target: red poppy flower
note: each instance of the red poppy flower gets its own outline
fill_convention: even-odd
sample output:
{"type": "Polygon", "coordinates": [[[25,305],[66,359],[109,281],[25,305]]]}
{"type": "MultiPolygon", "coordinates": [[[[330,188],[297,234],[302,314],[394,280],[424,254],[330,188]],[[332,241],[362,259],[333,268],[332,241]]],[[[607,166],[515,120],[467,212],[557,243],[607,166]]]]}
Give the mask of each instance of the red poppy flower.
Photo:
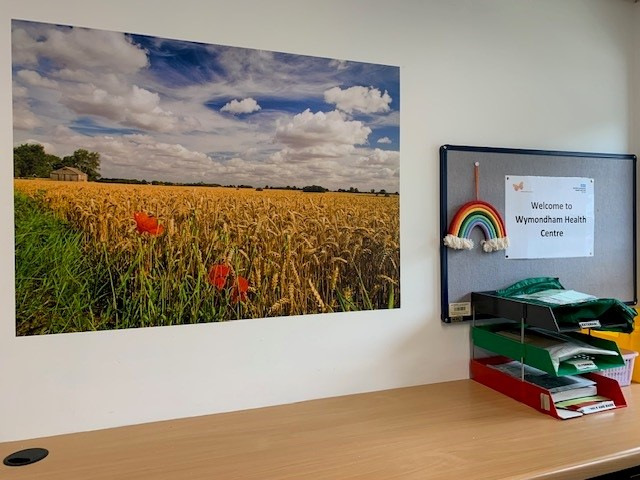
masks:
{"type": "Polygon", "coordinates": [[[230,272],[230,266],[223,264],[218,264],[211,267],[208,274],[209,282],[213,285],[219,290],[223,289],[225,286],[227,278],[230,272]]]}
{"type": "Polygon", "coordinates": [[[248,293],[249,284],[248,280],[244,277],[238,276],[233,286],[232,293],[231,291],[232,300],[235,304],[239,301],[243,302],[248,300],[247,291],[248,293]]]}
{"type": "Polygon", "coordinates": [[[151,235],[161,235],[164,231],[164,226],[159,224],[157,218],[150,216],[143,212],[135,212],[133,216],[136,223],[136,228],[139,233],[148,233],[151,235]]]}

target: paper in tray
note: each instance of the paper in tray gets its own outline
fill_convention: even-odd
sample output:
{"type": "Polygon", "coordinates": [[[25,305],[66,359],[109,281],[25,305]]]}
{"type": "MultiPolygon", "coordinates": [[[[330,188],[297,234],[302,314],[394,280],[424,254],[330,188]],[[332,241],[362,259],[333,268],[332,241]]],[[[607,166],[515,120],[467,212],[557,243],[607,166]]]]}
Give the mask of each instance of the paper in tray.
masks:
{"type": "MultiPolygon", "coordinates": [[[[569,410],[557,409],[552,400],[549,390],[506,374],[490,366],[507,362],[508,358],[501,356],[471,360],[470,366],[472,379],[552,417],[563,419],[574,418],[582,415],[582,413],[569,410]]],[[[583,376],[596,382],[598,394],[608,398],[614,402],[616,408],[626,407],[626,401],[617,381],[595,373],[588,373],[583,376]]]]}
{"type": "MultiPolygon", "coordinates": [[[[583,365],[566,361],[560,362],[555,361],[548,349],[544,348],[546,344],[529,340],[533,338],[531,333],[525,332],[525,342],[521,343],[520,335],[514,332],[514,323],[495,324],[472,327],[472,336],[474,345],[492,352],[517,360],[524,359],[524,363],[556,376],[579,374],[624,366],[625,362],[615,342],[575,332],[569,333],[563,336],[599,350],[615,353],[614,354],[592,355],[590,358],[591,364],[583,365]]],[[[537,331],[533,335],[540,335],[537,331]]],[[[574,353],[580,352],[577,349],[574,353]]]]}

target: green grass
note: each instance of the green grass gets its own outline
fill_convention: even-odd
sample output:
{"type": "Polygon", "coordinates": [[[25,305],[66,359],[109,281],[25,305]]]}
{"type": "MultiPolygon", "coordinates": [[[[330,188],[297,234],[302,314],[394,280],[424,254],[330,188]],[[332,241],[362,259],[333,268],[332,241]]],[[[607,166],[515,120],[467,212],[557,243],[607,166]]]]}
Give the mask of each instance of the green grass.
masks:
{"type": "Polygon", "coordinates": [[[235,318],[246,318],[245,305],[231,303],[230,289],[216,291],[207,281],[207,273],[203,265],[200,246],[194,243],[180,261],[181,265],[167,256],[163,238],[141,238],[135,252],[114,253],[87,247],[84,243],[84,235],[59,219],[37,200],[15,193],[16,329],[18,335],[26,335],[56,333],[219,321],[235,318]],[[192,269],[180,269],[184,262],[192,264],[192,269]],[[199,275],[191,275],[188,271],[197,271],[199,275]]]}
{"type": "Polygon", "coordinates": [[[24,335],[95,329],[100,328],[100,323],[93,311],[100,303],[100,298],[96,296],[96,281],[100,282],[100,276],[91,261],[83,252],[81,235],[49,213],[42,210],[37,201],[16,193],[15,198],[16,308],[16,326],[18,335],[24,335]]]}

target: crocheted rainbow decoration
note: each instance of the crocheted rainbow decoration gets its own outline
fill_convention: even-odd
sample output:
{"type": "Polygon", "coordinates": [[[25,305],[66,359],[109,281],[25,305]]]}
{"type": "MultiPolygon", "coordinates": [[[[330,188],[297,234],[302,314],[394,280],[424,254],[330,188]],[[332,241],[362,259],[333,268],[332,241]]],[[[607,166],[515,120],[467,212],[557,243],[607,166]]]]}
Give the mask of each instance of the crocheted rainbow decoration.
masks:
{"type": "Polygon", "coordinates": [[[504,223],[498,211],[490,204],[484,201],[476,200],[464,204],[457,212],[453,218],[449,227],[448,233],[444,239],[444,244],[448,247],[455,249],[472,249],[474,244],[470,237],[472,231],[475,227],[479,227],[484,233],[484,239],[481,243],[482,247],[485,252],[490,252],[506,249],[509,245],[509,241],[507,237],[504,223]]]}

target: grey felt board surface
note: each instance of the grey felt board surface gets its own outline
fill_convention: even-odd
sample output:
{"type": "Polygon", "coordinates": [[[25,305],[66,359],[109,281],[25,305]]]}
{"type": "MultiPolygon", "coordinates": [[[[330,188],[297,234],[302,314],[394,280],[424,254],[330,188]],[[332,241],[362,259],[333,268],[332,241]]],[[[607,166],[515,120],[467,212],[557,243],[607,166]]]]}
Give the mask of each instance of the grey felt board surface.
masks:
{"type": "Polygon", "coordinates": [[[469,302],[471,291],[488,291],[504,288],[524,278],[542,276],[558,277],[565,288],[587,293],[603,298],[617,298],[626,302],[636,301],[634,257],[635,247],[634,191],[635,157],[630,155],[610,157],[606,155],[585,157],[561,154],[538,154],[530,152],[459,151],[452,147],[446,151],[441,174],[446,176],[446,191],[441,192],[441,201],[446,207],[445,235],[451,220],[459,208],[467,202],[475,200],[474,163],[479,161],[479,199],[491,203],[504,219],[505,205],[505,175],[528,176],[581,177],[594,179],[595,222],[594,227],[594,255],[590,257],[538,259],[506,259],[504,251],[488,253],[482,251],[479,244],[484,238],[481,229],[475,228],[471,236],[476,246],[473,250],[455,250],[443,247],[444,262],[442,276],[443,302],[469,302]]]}

